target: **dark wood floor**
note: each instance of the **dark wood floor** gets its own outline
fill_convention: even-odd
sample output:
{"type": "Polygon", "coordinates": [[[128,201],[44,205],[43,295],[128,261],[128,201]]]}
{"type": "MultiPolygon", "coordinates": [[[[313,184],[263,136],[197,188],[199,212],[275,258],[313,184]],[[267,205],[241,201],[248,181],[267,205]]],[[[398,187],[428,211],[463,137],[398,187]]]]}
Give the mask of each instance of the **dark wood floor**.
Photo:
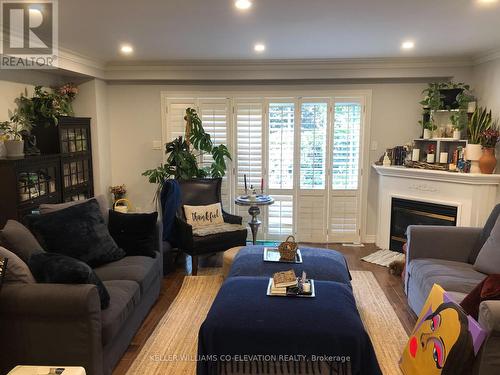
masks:
{"type": "MultiPolygon", "coordinates": [[[[368,244],[363,247],[347,247],[336,244],[316,244],[313,246],[340,250],[345,256],[351,270],[364,270],[373,272],[377,280],[395,311],[406,331],[410,333],[416,321],[416,316],[411,310],[407,303],[403,288],[403,284],[401,278],[394,276],[389,273],[387,268],[361,261],[360,258],[369,254],[377,250],[376,245],[368,244]]],[[[175,270],[164,278],[160,297],[143,323],[135,337],[113,373],[113,375],[124,375],[144,345],[146,341],[177,295],[182,284],[184,276],[190,273],[190,261],[181,259],[175,270]]],[[[215,267],[222,265],[222,258],[221,254],[215,255],[200,259],[200,267],[215,267]]]]}

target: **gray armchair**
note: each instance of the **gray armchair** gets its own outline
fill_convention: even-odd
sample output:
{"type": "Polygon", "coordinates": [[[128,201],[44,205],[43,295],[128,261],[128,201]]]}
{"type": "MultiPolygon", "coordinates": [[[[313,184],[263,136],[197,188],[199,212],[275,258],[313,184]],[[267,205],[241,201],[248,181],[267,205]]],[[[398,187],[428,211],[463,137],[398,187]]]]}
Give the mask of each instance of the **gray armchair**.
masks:
{"type": "MultiPolygon", "coordinates": [[[[487,276],[472,267],[481,248],[488,237],[500,213],[500,205],[496,205],[483,228],[428,226],[409,226],[407,232],[407,250],[405,276],[405,291],[407,295],[409,304],[415,314],[419,314],[434,283],[441,285],[458,303],[480,282],[487,276]]],[[[479,323],[490,332],[475,363],[474,373],[483,375],[498,374],[500,370],[500,301],[486,301],[481,303],[479,313],[479,323]]]]}

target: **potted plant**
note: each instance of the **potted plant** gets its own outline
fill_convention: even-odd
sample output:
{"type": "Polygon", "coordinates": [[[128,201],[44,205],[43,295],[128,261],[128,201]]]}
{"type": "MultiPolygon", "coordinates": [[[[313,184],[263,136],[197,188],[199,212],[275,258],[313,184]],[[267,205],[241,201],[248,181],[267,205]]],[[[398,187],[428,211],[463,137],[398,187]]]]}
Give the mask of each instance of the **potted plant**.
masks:
{"type": "Polygon", "coordinates": [[[481,143],[484,132],[492,128],[493,122],[491,110],[489,111],[485,108],[479,107],[473,114],[468,125],[468,138],[469,142],[466,148],[466,158],[471,161],[471,173],[480,173],[479,160],[482,155],[482,147],[481,143]]]}
{"type": "MultiPolygon", "coordinates": [[[[453,129],[453,133],[452,138],[455,140],[460,140],[461,138],[462,131],[465,127],[463,119],[463,117],[460,112],[455,112],[450,116],[450,120],[452,124],[453,129]]],[[[465,123],[467,123],[467,114],[465,114],[465,123]]]]}
{"type": "Polygon", "coordinates": [[[4,139],[4,144],[6,149],[7,157],[11,158],[24,157],[24,142],[22,137],[21,132],[24,128],[23,128],[22,124],[16,122],[10,121],[0,122],[0,131],[8,137],[7,139],[4,139]]]}
{"type": "Polygon", "coordinates": [[[490,129],[483,131],[481,135],[482,155],[479,161],[479,166],[481,173],[486,174],[492,174],[496,167],[497,161],[495,155],[495,148],[500,139],[500,132],[497,126],[497,122],[495,122],[490,129]]]}
{"type": "Polygon", "coordinates": [[[437,130],[437,126],[431,121],[425,121],[423,120],[418,123],[422,126],[423,130],[423,139],[431,139],[433,136],[433,132],[437,130]]]}
{"type": "Polygon", "coordinates": [[[214,178],[223,177],[226,171],[226,158],[231,160],[231,156],[226,145],[222,144],[217,146],[213,145],[210,135],[206,133],[202,125],[202,122],[195,109],[187,108],[184,119],[186,123],[185,133],[184,137],[180,136],[165,145],[165,151],[167,155],[166,163],[154,169],[147,170],[141,175],[148,177],[150,183],[158,184],[158,188],[155,197],[157,200],[163,184],[167,179],[172,178],[180,180],[186,180],[194,178],[206,178],[210,177],[214,178]],[[213,160],[209,166],[199,166],[198,161],[204,152],[211,154],[213,160]]]}
{"type": "Polygon", "coordinates": [[[69,116],[73,116],[72,102],[78,93],[78,89],[75,85],[68,83],[58,88],[54,88],[47,90],[40,86],[35,87],[32,97],[28,97],[27,90],[16,99],[17,107],[15,121],[29,124],[32,128],[31,133],[36,136],[38,148],[44,153],[55,153],[59,152],[59,145],[57,125],[60,117],[69,116]]]}

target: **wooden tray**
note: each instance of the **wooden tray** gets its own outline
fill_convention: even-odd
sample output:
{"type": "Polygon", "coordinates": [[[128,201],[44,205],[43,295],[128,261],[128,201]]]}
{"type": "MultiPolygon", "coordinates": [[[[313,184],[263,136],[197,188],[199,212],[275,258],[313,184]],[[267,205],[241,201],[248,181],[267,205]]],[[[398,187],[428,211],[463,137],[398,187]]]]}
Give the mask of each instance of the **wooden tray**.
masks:
{"type": "Polygon", "coordinates": [[[264,247],[263,256],[263,260],[266,262],[290,263],[298,264],[303,263],[302,256],[299,248],[297,251],[296,258],[294,261],[282,260],[280,258],[280,254],[277,248],[275,247],[264,247]]]}

